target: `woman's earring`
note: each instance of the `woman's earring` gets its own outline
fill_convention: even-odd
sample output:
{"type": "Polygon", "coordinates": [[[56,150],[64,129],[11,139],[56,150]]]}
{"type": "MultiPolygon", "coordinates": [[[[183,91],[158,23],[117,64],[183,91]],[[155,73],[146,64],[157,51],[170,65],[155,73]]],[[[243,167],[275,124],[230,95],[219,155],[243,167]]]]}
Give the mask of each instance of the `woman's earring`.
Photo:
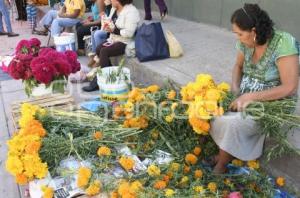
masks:
{"type": "Polygon", "coordinates": [[[256,43],[256,35],[253,40],[254,40],[254,43],[256,43]]]}

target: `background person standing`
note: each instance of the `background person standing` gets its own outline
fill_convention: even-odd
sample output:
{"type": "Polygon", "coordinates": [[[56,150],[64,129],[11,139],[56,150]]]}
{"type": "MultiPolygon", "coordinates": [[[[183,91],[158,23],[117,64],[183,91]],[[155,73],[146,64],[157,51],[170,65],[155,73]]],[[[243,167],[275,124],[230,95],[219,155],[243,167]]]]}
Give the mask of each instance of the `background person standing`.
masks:
{"type": "MultiPolygon", "coordinates": [[[[161,17],[161,20],[163,20],[166,16],[168,14],[168,10],[164,0],[155,0],[155,2],[159,8],[161,17]]],[[[144,6],[145,14],[145,18],[143,19],[148,20],[152,20],[151,7],[151,0],[144,0],[144,6]]]]}
{"type": "Polygon", "coordinates": [[[20,34],[13,33],[12,30],[9,14],[9,9],[8,11],[7,5],[9,5],[9,2],[6,0],[0,0],[0,36],[3,35],[8,35],[6,36],[11,37],[17,36],[20,34]],[[2,17],[3,15],[6,24],[6,28],[7,32],[5,32],[3,26],[2,17]]]}
{"type": "Polygon", "coordinates": [[[17,0],[15,1],[18,15],[18,19],[17,17],[16,20],[22,20],[26,21],[27,20],[26,9],[26,0],[17,0]]]}

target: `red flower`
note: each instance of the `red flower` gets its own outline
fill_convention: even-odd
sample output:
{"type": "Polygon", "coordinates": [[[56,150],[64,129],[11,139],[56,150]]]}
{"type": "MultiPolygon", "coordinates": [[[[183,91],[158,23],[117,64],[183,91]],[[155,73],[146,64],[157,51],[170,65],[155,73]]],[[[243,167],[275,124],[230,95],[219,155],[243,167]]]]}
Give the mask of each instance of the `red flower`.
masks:
{"type": "Polygon", "coordinates": [[[31,38],[29,41],[31,47],[38,47],[39,48],[41,44],[40,40],[36,38],[31,38]]]}
{"type": "Polygon", "coordinates": [[[72,67],[67,58],[65,54],[60,52],[58,52],[54,50],[50,50],[47,54],[47,59],[52,62],[58,72],[58,75],[62,75],[67,76],[72,72],[72,67]]]}
{"type": "Polygon", "coordinates": [[[39,51],[39,56],[47,56],[48,53],[56,50],[52,49],[53,48],[41,48],[39,51]]]}
{"type": "Polygon", "coordinates": [[[75,73],[80,70],[80,64],[77,59],[77,55],[76,52],[68,50],[69,51],[65,51],[64,53],[66,56],[72,68],[72,73],[75,73]]]}
{"type": "Polygon", "coordinates": [[[38,82],[42,83],[49,84],[58,73],[52,61],[50,61],[45,57],[35,57],[31,62],[30,66],[34,77],[38,82]]]}
{"type": "Polygon", "coordinates": [[[21,40],[17,45],[16,50],[16,54],[21,54],[19,53],[24,54],[30,54],[31,52],[31,45],[29,41],[27,40],[21,40]]]}
{"type": "Polygon", "coordinates": [[[33,55],[29,54],[17,54],[15,58],[18,60],[23,61],[29,61],[29,62],[33,59],[33,55]]]}
{"type": "Polygon", "coordinates": [[[18,80],[19,79],[26,80],[32,77],[32,73],[30,67],[30,61],[32,60],[26,61],[21,61],[17,59],[13,59],[10,63],[8,67],[8,72],[13,78],[18,80]]]}

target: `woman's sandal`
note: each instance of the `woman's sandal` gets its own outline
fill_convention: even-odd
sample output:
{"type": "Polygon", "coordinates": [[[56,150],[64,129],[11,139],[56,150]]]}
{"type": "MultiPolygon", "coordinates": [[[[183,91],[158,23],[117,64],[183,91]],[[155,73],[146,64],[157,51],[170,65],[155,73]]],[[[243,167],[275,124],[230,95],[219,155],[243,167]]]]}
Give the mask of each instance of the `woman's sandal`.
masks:
{"type": "Polygon", "coordinates": [[[48,34],[48,32],[44,31],[39,31],[35,29],[33,29],[32,32],[32,34],[40,35],[45,36],[49,35],[48,34]]]}

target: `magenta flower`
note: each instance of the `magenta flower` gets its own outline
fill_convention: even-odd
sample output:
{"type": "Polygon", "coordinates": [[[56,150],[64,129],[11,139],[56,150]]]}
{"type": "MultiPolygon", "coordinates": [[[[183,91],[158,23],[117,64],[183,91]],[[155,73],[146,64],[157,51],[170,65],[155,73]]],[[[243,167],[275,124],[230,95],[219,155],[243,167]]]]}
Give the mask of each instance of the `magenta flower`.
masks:
{"type": "Polygon", "coordinates": [[[242,194],[239,192],[231,192],[228,197],[229,198],[243,198],[242,194]]]}

